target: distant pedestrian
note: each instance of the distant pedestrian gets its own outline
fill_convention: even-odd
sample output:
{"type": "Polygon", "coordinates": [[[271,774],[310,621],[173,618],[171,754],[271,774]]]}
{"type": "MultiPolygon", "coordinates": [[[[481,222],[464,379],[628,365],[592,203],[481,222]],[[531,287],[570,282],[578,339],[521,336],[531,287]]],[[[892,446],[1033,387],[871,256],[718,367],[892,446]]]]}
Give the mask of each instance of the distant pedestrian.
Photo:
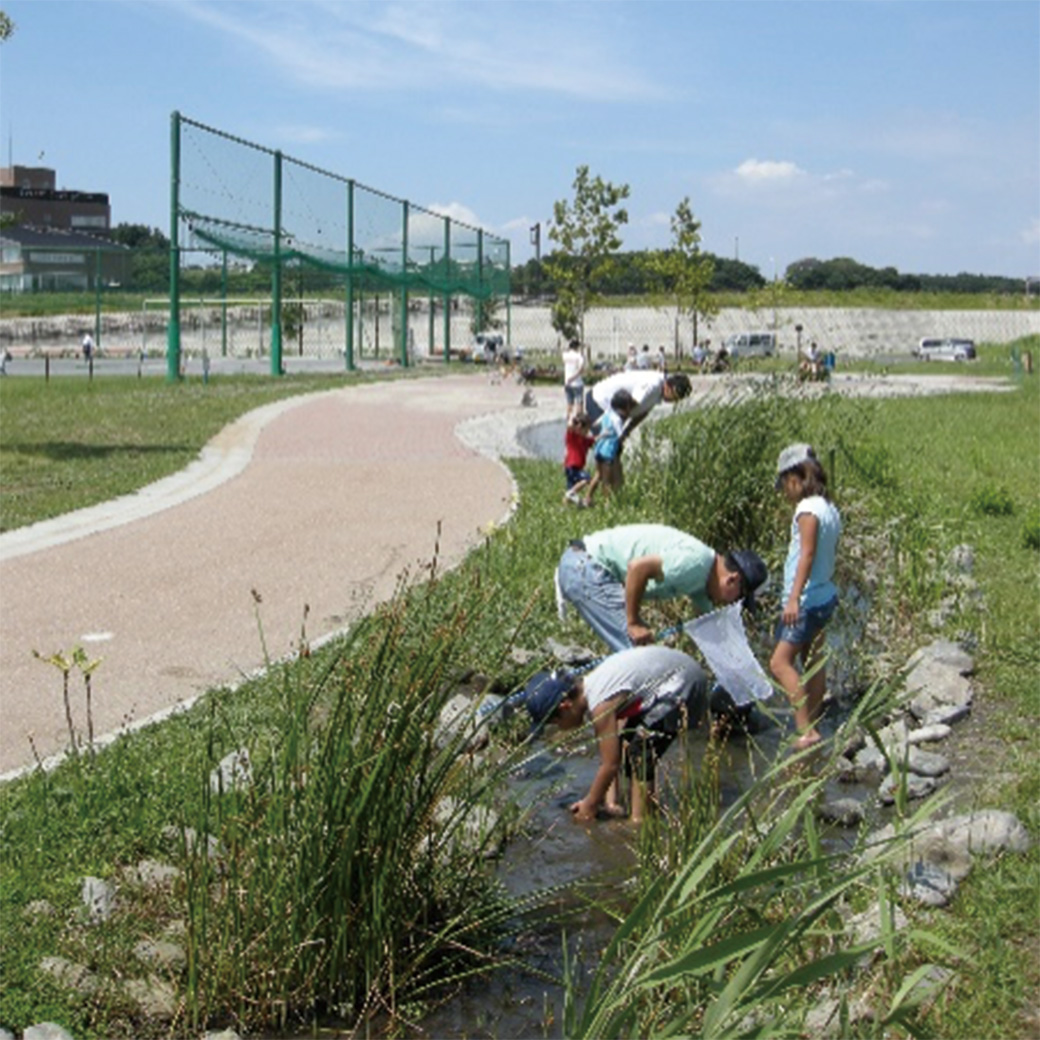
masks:
{"type": "Polygon", "coordinates": [[[564,386],[568,420],[583,409],[584,386],[583,373],[585,366],[585,359],[580,343],[577,339],[571,339],[562,355],[564,367],[564,386]]]}
{"type": "Polygon", "coordinates": [[[12,355],[5,347],[0,354],[0,376],[7,376],[7,365],[10,360],[12,360],[12,355]]]}
{"type": "Polygon", "coordinates": [[[811,445],[800,443],[790,445],[781,452],[778,460],[776,486],[794,507],[789,548],[784,570],[783,607],[777,630],[777,640],[770,664],[773,675],[783,687],[793,707],[797,736],[795,746],[801,749],[821,741],[821,735],[816,727],[826,691],[826,673],[823,661],[824,629],[836,609],[839,594],[833,579],[838,542],[842,527],[840,514],[828,497],[826,475],[811,445]],[[795,663],[800,657],[803,675],[810,674],[803,683],[795,663]]]}
{"type": "Polygon", "coordinates": [[[94,348],[94,340],[89,332],[84,334],[81,345],[81,347],[84,359],[89,362],[93,356],[94,348]]]}

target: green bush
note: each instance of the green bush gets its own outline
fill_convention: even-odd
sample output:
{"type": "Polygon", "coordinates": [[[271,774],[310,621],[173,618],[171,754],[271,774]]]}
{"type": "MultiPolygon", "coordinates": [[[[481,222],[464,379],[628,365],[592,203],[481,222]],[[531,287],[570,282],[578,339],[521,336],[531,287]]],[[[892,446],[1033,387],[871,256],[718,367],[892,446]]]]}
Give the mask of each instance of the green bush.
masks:
{"type": "Polygon", "coordinates": [[[1009,491],[1003,485],[987,484],[976,489],[971,498],[971,508],[978,514],[988,516],[1008,516],[1014,513],[1014,501],[1009,491]]]}

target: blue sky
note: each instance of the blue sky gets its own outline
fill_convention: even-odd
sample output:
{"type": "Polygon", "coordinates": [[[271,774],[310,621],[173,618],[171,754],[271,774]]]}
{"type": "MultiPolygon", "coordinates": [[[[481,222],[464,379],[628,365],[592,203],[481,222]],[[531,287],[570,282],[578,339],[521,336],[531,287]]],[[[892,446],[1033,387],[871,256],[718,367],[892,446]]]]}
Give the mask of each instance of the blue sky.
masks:
{"type": "Polygon", "coordinates": [[[702,225],[703,248],[756,265],[768,278],[799,258],[844,256],[905,272],[1040,275],[1040,4],[1032,2],[793,2],[786,0],[587,2],[341,2],[221,0],[0,0],[17,30],[0,48],[0,127],[4,163],[55,167],[60,187],[109,192],[114,221],[169,227],[169,124],[173,111],[511,239],[514,264],[531,256],[528,228],[551,217],[554,200],[570,198],[577,166],[631,189],[625,249],[663,247],[669,243],[668,218],[686,195],[702,225]]]}

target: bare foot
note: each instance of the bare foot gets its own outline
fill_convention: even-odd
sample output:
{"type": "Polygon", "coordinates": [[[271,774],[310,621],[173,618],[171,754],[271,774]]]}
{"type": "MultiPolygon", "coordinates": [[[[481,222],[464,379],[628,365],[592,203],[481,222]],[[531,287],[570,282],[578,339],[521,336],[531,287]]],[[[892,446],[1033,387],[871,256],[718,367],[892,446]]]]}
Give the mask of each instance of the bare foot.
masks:
{"type": "Polygon", "coordinates": [[[624,818],[627,814],[624,806],[617,804],[613,804],[611,805],[603,805],[602,810],[603,814],[612,818],[624,818]]]}
{"type": "Polygon", "coordinates": [[[817,731],[812,729],[807,731],[796,739],[793,744],[794,750],[804,750],[818,743],[822,740],[822,735],[817,731]]]}

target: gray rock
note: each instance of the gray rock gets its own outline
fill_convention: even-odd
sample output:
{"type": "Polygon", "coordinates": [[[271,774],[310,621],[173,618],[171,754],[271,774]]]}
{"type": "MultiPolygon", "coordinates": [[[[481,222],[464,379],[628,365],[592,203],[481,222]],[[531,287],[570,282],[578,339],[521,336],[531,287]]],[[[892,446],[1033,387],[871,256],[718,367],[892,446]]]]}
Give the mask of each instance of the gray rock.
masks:
{"type": "Polygon", "coordinates": [[[869,744],[858,752],[853,760],[854,772],[857,779],[863,781],[872,781],[885,775],[889,769],[889,764],[884,754],[873,744],[869,744]]]}
{"type": "Polygon", "coordinates": [[[0,1040],[15,1040],[14,1036],[7,1030],[0,1027],[0,1040]]]}
{"type": "Polygon", "coordinates": [[[924,728],[935,726],[949,726],[964,719],[970,714],[971,708],[970,704],[963,705],[940,705],[928,711],[920,718],[924,728]]]}
{"type": "Polygon", "coordinates": [[[952,732],[951,725],[935,723],[918,727],[909,731],[908,736],[908,742],[915,746],[926,743],[938,742],[946,739],[952,732]]]}
{"type": "Polygon", "coordinates": [[[181,870],[171,865],[162,863],[156,860],[146,859],[133,866],[127,868],[124,872],[123,877],[129,884],[147,888],[157,889],[169,887],[175,880],[181,876],[181,870]]]}
{"type": "Polygon", "coordinates": [[[510,651],[509,657],[511,661],[521,666],[525,666],[540,659],[541,655],[537,652],[518,647],[513,647],[510,651]]]}
{"type": "Polygon", "coordinates": [[[81,893],[81,898],[91,920],[96,921],[107,920],[111,915],[115,902],[115,890],[113,886],[101,878],[89,877],[84,878],[81,893]]]}
{"type": "Polygon", "coordinates": [[[126,981],[123,990],[129,1000],[136,1006],[140,1013],[148,1017],[166,1021],[172,1019],[177,1012],[178,1000],[176,991],[170,984],[155,976],[144,979],[131,979],[126,981]]]}
{"type": "MultiPolygon", "coordinates": [[[[909,800],[917,800],[926,797],[935,791],[938,785],[934,778],[910,773],[905,776],[906,795],[909,800]]],[[[884,805],[892,805],[896,800],[896,792],[900,783],[899,775],[894,773],[885,777],[878,788],[878,797],[884,805]]]]}
{"type": "Polygon", "coordinates": [[[927,671],[927,676],[918,675],[927,685],[912,689],[913,695],[909,703],[909,709],[917,720],[925,721],[936,709],[946,707],[969,708],[972,701],[972,688],[970,682],[954,670],[943,666],[932,666],[927,671]]]}
{"type": "Polygon", "coordinates": [[[209,779],[211,789],[214,793],[229,792],[238,789],[247,789],[252,783],[251,764],[248,749],[240,748],[226,755],[212,772],[209,779]]]}
{"type": "MultiPolygon", "coordinates": [[[[863,945],[875,942],[881,944],[883,935],[882,909],[879,903],[849,918],[846,924],[846,932],[853,945],[863,945]]],[[[888,922],[889,929],[894,932],[901,932],[908,926],[908,919],[900,907],[889,903],[890,916],[888,922]]]]}
{"type": "Polygon", "coordinates": [[[817,808],[816,815],[823,821],[847,828],[856,827],[864,818],[864,808],[861,802],[853,798],[842,798],[826,802],[817,808]]]}
{"type": "Polygon", "coordinates": [[[90,969],[60,956],[48,956],[41,959],[39,967],[40,971],[54,979],[60,986],[88,996],[96,992],[99,984],[97,977],[90,969]]]}
{"type": "Polygon", "coordinates": [[[487,727],[479,716],[476,701],[467,695],[459,693],[452,696],[441,710],[434,739],[440,748],[456,741],[462,741],[466,749],[472,751],[481,749],[487,745],[490,739],[487,727]]]}
{"type": "Polygon", "coordinates": [[[946,565],[947,572],[951,574],[972,574],[974,569],[975,555],[973,547],[969,544],[963,544],[955,547],[951,550],[947,558],[946,565]]]}
{"type": "Polygon", "coordinates": [[[949,969],[938,965],[932,965],[923,977],[916,982],[910,989],[907,995],[908,1000],[917,1003],[922,1012],[927,1013],[936,1000],[956,979],[956,973],[949,969]]]}
{"type": "Polygon", "coordinates": [[[850,759],[840,755],[835,761],[835,766],[836,776],[839,782],[846,783],[851,783],[858,782],[858,778],[855,769],[855,763],[850,759]]]}
{"type": "Polygon", "coordinates": [[[952,668],[964,676],[971,675],[974,670],[974,659],[959,644],[949,640],[938,639],[914,652],[907,661],[907,671],[911,674],[922,664],[926,662],[941,666],[952,668]]]}
{"type": "Polygon", "coordinates": [[[908,729],[905,721],[899,719],[877,731],[877,737],[885,748],[901,755],[908,743],[908,729]]]}
{"type": "Polygon", "coordinates": [[[939,907],[946,906],[957,891],[957,881],[943,869],[929,862],[917,861],[908,870],[901,887],[901,894],[924,905],[939,907]]]}
{"type": "Polygon", "coordinates": [[[950,770],[949,760],[944,756],[933,752],[924,751],[915,746],[909,746],[906,755],[906,767],[914,774],[926,777],[940,777],[950,770]]]}
{"type": "Polygon", "coordinates": [[[30,902],[23,908],[22,915],[28,919],[35,919],[51,917],[57,912],[54,907],[47,899],[38,899],[30,902]]]}
{"type": "Polygon", "coordinates": [[[597,659],[601,655],[585,647],[563,644],[549,637],[545,643],[546,650],[556,661],[565,666],[574,668],[586,665],[597,659]]]}
{"type": "Polygon", "coordinates": [[[178,943],[145,939],[134,945],[134,955],[140,960],[148,965],[177,971],[182,970],[186,964],[186,956],[183,948],[178,943]]]}
{"type": "Polygon", "coordinates": [[[1005,850],[1022,853],[1030,848],[1031,840],[1028,831],[1013,813],[991,809],[968,813],[939,822],[936,826],[939,832],[951,843],[961,844],[971,853],[982,853],[1005,850]]]}
{"type": "Polygon", "coordinates": [[[229,1028],[219,1032],[208,1032],[203,1036],[202,1040],[241,1040],[238,1033],[229,1028]]]}
{"type": "Polygon", "coordinates": [[[73,1036],[59,1024],[48,1022],[44,1022],[27,1027],[23,1033],[23,1040],[74,1040],[73,1036]]]}

